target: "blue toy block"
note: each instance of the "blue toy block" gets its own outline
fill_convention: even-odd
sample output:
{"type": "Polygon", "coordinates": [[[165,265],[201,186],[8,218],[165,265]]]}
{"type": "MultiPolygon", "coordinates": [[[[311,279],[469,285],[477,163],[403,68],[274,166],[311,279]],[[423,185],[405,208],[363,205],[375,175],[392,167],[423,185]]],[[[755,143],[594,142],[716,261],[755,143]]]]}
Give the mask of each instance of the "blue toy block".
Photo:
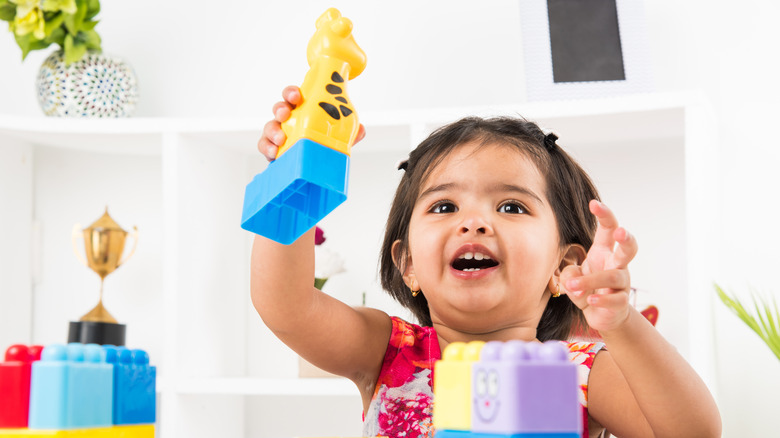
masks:
{"type": "Polygon", "coordinates": [[[347,193],[350,156],[305,138],[297,142],[277,159],[269,164],[267,169],[256,176],[246,187],[242,219],[242,228],[284,244],[292,243],[347,199],[347,193]]]}
{"type": "Polygon", "coordinates": [[[434,438],[471,438],[472,436],[471,431],[457,430],[452,430],[444,429],[442,430],[436,430],[434,434],[434,438]]]}
{"type": "Polygon", "coordinates": [[[66,346],[60,345],[52,345],[44,348],[40,360],[33,363],[32,367],[29,424],[29,429],[71,429],[112,426],[113,385],[113,366],[107,363],[105,352],[99,345],[71,343],[66,346]]]}
{"type": "Polygon", "coordinates": [[[473,436],[485,438],[510,437],[549,437],[553,436],[576,437],[582,432],[581,408],[578,398],[579,383],[575,365],[569,361],[567,349],[560,342],[552,341],[542,344],[511,341],[507,342],[489,342],[482,349],[480,361],[474,363],[472,370],[473,397],[472,428],[473,436]]]}
{"type": "Polygon", "coordinates": [[[114,370],[113,405],[113,425],[151,424],[155,422],[156,395],[155,391],[156,381],[156,367],[149,365],[149,355],[144,351],[139,349],[131,350],[124,347],[107,346],[103,346],[106,353],[107,362],[113,365],[114,370]]]}
{"type": "Polygon", "coordinates": [[[573,433],[528,433],[506,434],[473,433],[467,438],[580,438],[581,434],[573,433]]]}

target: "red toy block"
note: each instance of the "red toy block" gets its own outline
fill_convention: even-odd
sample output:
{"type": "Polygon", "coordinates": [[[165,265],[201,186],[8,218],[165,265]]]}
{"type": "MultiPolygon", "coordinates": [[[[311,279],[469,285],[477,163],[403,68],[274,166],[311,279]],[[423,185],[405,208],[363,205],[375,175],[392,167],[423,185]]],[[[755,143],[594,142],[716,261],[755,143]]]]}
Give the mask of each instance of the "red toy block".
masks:
{"type": "Polygon", "coordinates": [[[30,346],[16,344],[9,347],[5,354],[5,361],[0,364],[0,428],[26,428],[28,423],[31,371],[32,362],[40,359],[41,353],[43,347],[38,345],[30,346]]]}

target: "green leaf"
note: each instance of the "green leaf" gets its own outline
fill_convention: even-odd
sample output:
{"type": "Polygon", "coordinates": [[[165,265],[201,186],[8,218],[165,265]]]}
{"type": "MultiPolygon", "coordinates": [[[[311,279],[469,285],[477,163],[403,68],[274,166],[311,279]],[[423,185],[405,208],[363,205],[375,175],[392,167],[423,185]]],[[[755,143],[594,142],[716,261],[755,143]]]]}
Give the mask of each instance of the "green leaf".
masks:
{"type": "Polygon", "coordinates": [[[77,42],[76,43],[71,35],[67,35],[65,39],[64,56],[64,61],[66,65],[68,65],[79,60],[83,57],[87,50],[86,44],[77,42]]]}
{"type": "Polygon", "coordinates": [[[51,44],[44,41],[35,38],[32,33],[21,36],[15,35],[16,42],[22,50],[22,60],[26,59],[26,56],[32,51],[46,48],[51,44]]]}
{"type": "Polygon", "coordinates": [[[84,23],[87,10],[86,0],[77,0],[77,10],[75,14],[65,14],[65,25],[69,33],[73,35],[77,35],[82,28],[82,24],[84,23]]]}
{"type": "Polygon", "coordinates": [[[50,44],[57,44],[64,48],[64,41],[66,34],[65,30],[61,27],[58,27],[52,31],[52,33],[45,38],[45,41],[50,44]]]}
{"type": "Polygon", "coordinates": [[[13,21],[16,15],[16,6],[12,3],[11,3],[6,0],[0,0],[0,20],[6,21],[10,22],[13,21]]]}
{"type": "Polygon", "coordinates": [[[714,284],[716,291],[721,301],[734,313],[741,319],[763,340],[779,360],[780,358],[780,310],[775,299],[773,302],[774,306],[770,306],[766,300],[758,297],[753,293],[752,300],[756,316],[751,315],[745,308],[739,300],[728,295],[716,284],[714,284]]]}
{"type": "Polygon", "coordinates": [[[99,0],[87,0],[87,13],[84,20],[90,20],[96,16],[100,11],[101,9],[99,0]]]}
{"type": "Polygon", "coordinates": [[[64,14],[60,13],[47,20],[44,27],[45,34],[48,38],[54,31],[60,28],[65,18],[64,14]]]}
{"type": "Polygon", "coordinates": [[[82,23],[81,30],[84,31],[88,31],[93,30],[95,26],[100,22],[98,21],[84,21],[86,22],[82,23]]]}
{"type": "Polygon", "coordinates": [[[97,32],[90,30],[91,31],[82,32],[78,35],[83,36],[83,40],[87,48],[91,50],[101,50],[101,39],[97,32]]]}

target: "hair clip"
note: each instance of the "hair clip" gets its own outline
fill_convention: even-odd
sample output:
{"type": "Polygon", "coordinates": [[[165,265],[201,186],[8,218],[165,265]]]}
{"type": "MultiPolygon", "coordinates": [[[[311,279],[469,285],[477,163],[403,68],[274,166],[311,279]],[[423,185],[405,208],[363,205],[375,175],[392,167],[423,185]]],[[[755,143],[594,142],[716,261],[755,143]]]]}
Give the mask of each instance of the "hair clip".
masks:
{"type": "Polygon", "coordinates": [[[397,165],[397,170],[402,170],[406,171],[408,166],[408,159],[403,159],[405,160],[401,160],[397,165]]]}
{"type": "Polygon", "coordinates": [[[544,144],[545,148],[549,151],[553,151],[557,145],[556,142],[558,138],[558,136],[553,133],[549,133],[545,135],[544,140],[544,144]]]}

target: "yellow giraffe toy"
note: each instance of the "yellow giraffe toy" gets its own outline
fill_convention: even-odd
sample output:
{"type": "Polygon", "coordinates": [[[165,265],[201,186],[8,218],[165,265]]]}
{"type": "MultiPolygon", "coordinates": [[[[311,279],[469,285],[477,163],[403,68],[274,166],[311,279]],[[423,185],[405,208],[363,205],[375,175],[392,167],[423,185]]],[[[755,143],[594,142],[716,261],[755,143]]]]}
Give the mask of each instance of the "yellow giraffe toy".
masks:
{"type": "Polygon", "coordinates": [[[366,67],[366,55],[352,37],[352,23],[332,7],[319,17],[316,23],[316,31],[308,44],[307,57],[310,68],[301,86],[302,102],[291,113],[290,119],[281,126],[287,137],[273,161],[246,186],[241,226],[245,229],[283,244],[291,244],[346,199],[349,173],[350,150],[359,130],[357,115],[346,94],[346,82],[360,74],[366,67]]]}
{"type": "Polygon", "coordinates": [[[330,8],[320,16],[316,23],[316,31],[310,40],[307,49],[307,60],[310,68],[300,88],[303,100],[301,104],[293,110],[289,120],[281,125],[288,139],[278,150],[277,158],[301,138],[307,138],[348,155],[359,129],[359,123],[353,107],[347,97],[345,82],[358,76],[366,68],[366,54],[357,44],[352,35],[353,23],[335,8],[330,8]]]}

